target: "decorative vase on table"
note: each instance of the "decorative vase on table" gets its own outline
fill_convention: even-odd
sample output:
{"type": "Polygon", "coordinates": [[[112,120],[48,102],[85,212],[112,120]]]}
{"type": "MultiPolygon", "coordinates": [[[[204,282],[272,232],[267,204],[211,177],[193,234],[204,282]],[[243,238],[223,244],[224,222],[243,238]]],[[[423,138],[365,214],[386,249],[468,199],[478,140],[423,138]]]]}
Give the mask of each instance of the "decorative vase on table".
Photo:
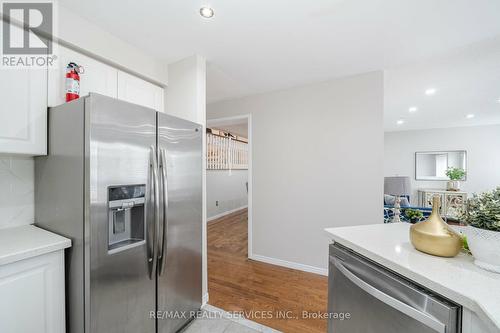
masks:
{"type": "Polygon", "coordinates": [[[459,253],[462,247],[462,238],[447,225],[441,217],[439,213],[440,203],[440,196],[434,196],[432,212],[428,219],[411,226],[410,231],[410,239],[413,246],[418,250],[425,253],[437,256],[446,257],[454,257],[459,253]]]}
{"type": "Polygon", "coordinates": [[[447,182],[447,190],[450,191],[460,191],[460,181],[456,180],[451,180],[447,182]]]}
{"type": "Polygon", "coordinates": [[[455,167],[451,167],[447,169],[445,173],[449,180],[447,183],[447,190],[450,191],[460,191],[460,181],[465,179],[466,173],[465,169],[455,167]]]}
{"type": "Polygon", "coordinates": [[[483,269],[497,273],[500,273],[500,187],[493,191],[482,193],[478,195],[474,194],[474,196],[467,201],[467,207],[461,218],[468,225],[463,231],[467,238],[467,242],[470,250],[475,260],[475,264],[483,269]]]}

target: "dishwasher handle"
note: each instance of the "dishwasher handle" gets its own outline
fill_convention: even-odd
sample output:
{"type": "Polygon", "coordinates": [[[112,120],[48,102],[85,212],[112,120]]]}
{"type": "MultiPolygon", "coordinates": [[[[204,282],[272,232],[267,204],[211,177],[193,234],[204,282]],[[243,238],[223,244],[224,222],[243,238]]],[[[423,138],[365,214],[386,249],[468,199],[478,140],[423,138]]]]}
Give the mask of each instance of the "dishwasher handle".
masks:
{"type": "Polygon", "coordinates": [[[357,276],[342,264],[339,260],[335,260],[334,265],[342,274],[358,287],[377,299],[398,311],[399,311],[418,321],[437,332],[442,333],[446,333],[446,325],[427,313],[418,310],[383,292],[369,284],[357,276]]]}

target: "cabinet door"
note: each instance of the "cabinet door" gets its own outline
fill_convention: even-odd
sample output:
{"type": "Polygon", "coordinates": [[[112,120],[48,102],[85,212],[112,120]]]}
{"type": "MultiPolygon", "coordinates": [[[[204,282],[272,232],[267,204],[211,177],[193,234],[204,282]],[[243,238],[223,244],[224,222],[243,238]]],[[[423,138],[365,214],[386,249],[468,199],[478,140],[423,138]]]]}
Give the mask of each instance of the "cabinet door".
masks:
{"type": "Polygon", "coordinates": [[[163,112],[163,99],[164,89],[151,83],[129,74],[121,71],[118,71],[118,98],[125,101],[151,108],[155,110],[163,112]]]}
{"type": "Polygon", "coordinates": [[[458,219],[463,212],[464,212],[467,198],[467,195],[461,193],[457,194],[447,193],[445,196],[445,200],[446,216],[452,218],[458,219]]]}
{"type": "Polygon", "coordinates": [[[89,92],[93,92],[108,96],[115,98],[117,97],[117,77],[118,69],[107,65],[87,56],[65,47],[59,45],[58,52],[58,63],[56,68],[49,70],[49,106],[56,106],[65,103],[65,79],[66,67],[68,63],[73,62],[84,68],[84,73],[80,75],[80,96],[84,96],[89,94],[89,92]]]}
{"type": "Polygon", "coordinates": [[[65,304],[64,297],[65,293],[64,280],[64,252],[62,250],[0,266],[0,332],[26,332],[49,333],[65,333],[65,304]]]}
{"type": "Polygon", "coordinates": [[[35,155],[45,155],[47,151],[46,133],[47,131],[47,69],[39,68],[33,69],[0,69],[0,99],[1,103],[0,112],[0,153],[9,153],[35,155]]]}
{"type": "Polygon", "coordinates": [[[443,213],[443,208],[445,203],[444,196],[442,193],[434,192],[424,192],[424,207],[431,208],[432,208],[433,202],[433,197],[435,196],[439,196],[440,198],[440,212],[443,213]]]}

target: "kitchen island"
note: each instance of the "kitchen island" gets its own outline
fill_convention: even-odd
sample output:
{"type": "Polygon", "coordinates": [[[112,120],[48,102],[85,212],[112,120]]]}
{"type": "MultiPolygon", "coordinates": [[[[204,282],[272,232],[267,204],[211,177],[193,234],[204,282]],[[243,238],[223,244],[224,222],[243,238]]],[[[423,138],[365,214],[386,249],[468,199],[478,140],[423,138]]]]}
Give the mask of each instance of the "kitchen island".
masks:
{"type": "Polygon", "coordinates": [[[331,228],[325,229],[328,236],[333,242],[358,254],[428,290],[462,306],[462,312],[461,325],[463,333],[500,332],[500,275],[482,270],[474,265],[472,256],[462,253],[453,258],[444,258],[432,256],[418,251],[413,247],[409,239],[410,224],[403,223],[331,228]]]}

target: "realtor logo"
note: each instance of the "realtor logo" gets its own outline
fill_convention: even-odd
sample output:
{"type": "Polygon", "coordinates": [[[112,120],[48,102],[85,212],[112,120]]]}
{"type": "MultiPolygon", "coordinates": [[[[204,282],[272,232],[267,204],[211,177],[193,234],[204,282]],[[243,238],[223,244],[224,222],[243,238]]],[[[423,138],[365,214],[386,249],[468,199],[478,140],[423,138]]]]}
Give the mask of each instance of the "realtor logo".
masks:
{"type": "Polygon", "coordinates": [[[1,1],[1,8],[0,19],[2,19],[2,56],[0,65],[0,69],[10,68],[11,69],[36,68],[45,69],[49,67],[53,68],[57,66],[56,56],[54,50],[58,46],[53,41],[53,36],[57,35],[54,12],[55,8],[51,0],[31,0],[32,2],[25,2],[12,0],[8,1],[1,1]]]}
{"type": "Polygon", "coordinates": [[[28,3],[8,2],[2,4],[2,10],[4,18],[3,25],[3,55],[10,55],[30,54],[48,55],[52,53],[53,15],[53,3],[28,3]]]}

